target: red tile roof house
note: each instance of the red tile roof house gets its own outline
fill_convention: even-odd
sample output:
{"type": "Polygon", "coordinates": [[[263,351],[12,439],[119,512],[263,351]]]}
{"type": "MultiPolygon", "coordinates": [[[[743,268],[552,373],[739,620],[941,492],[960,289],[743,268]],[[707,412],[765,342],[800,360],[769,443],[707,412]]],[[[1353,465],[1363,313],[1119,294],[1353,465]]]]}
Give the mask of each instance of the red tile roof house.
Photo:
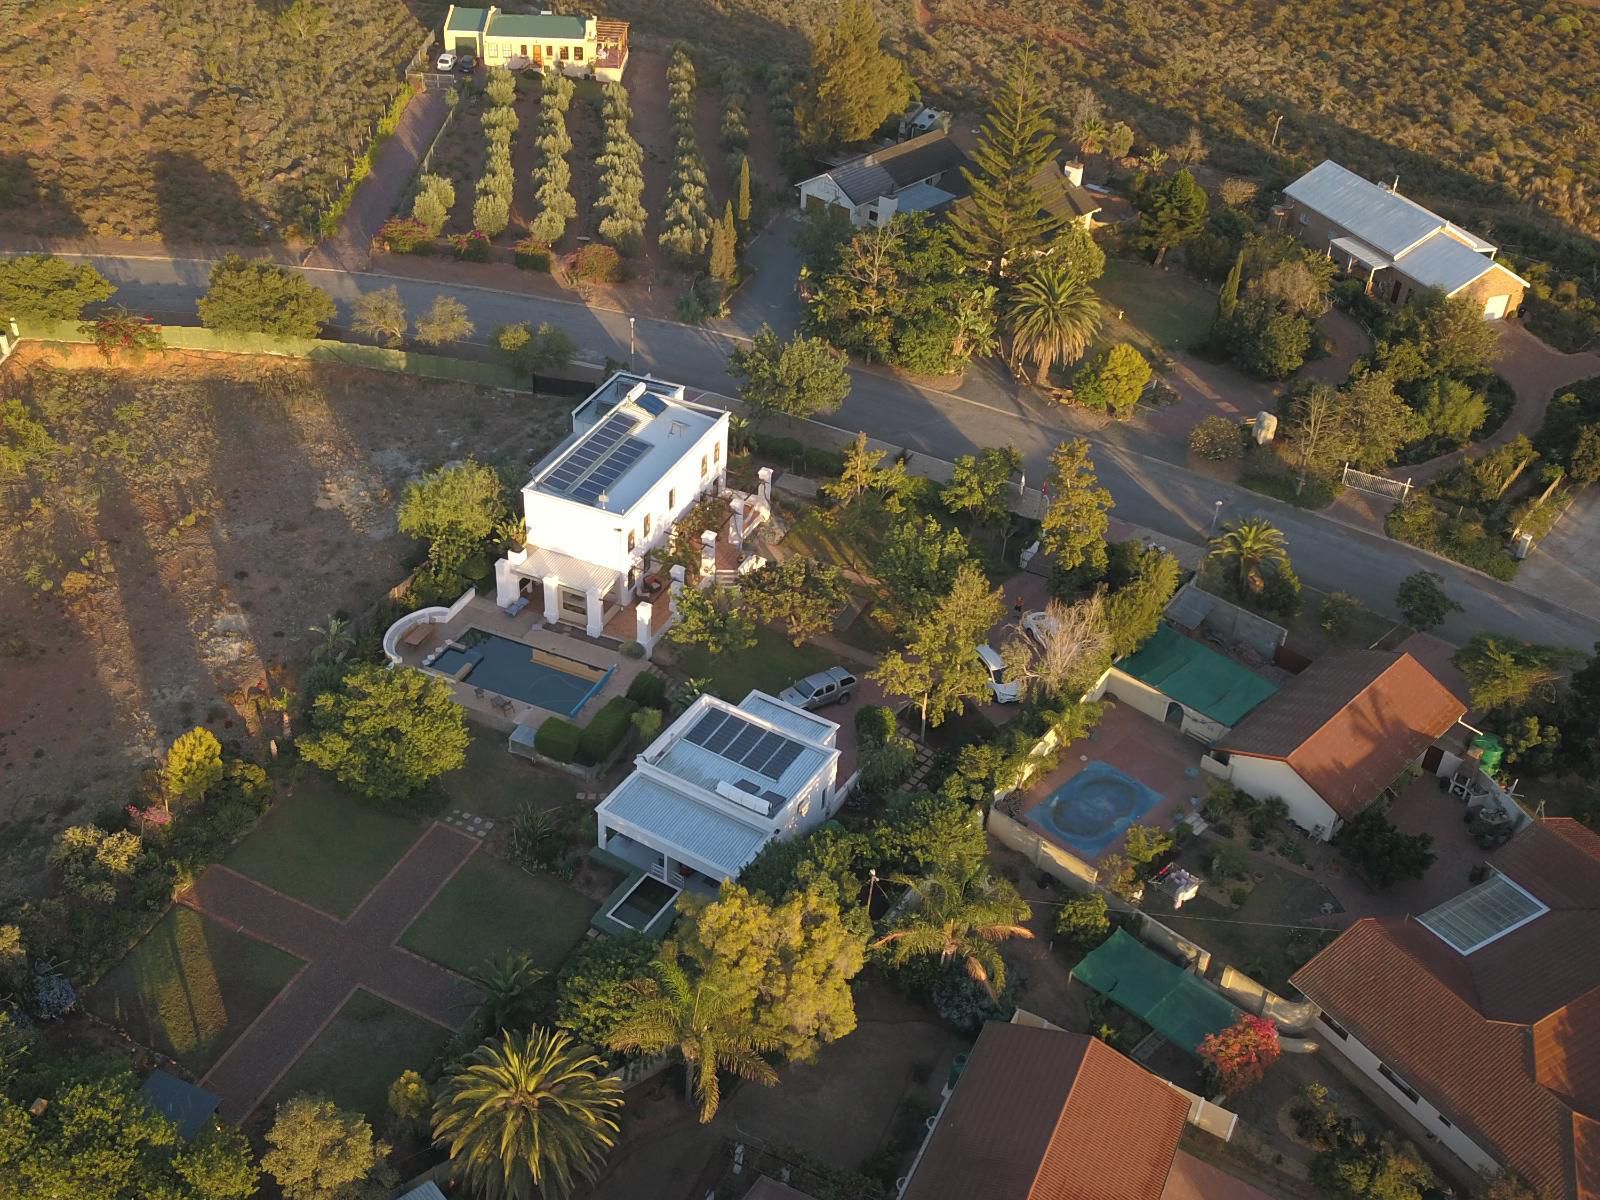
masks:
{"type": "Polygon", "coordinates": [[[1215,743],[1201,763],[1207,771],[1256,798],[1280,797],[1288,806],[1290,819],[1317,838],[1328,841],[1343,822],[1365,810],[1413,764],[1433,770],[1444,756],[1439,744],[1465,714],[1465,706],[1411,655],[1360,649],[1323,656],[1267,699],[1215,743]]]}
{"type": "Polygon", "coordinates": [[[1189,1109],[1189,1098],[1098,1039],[1058,1029],[1019,1024],[989,1023],[983,1028],[962,1074],[943,1105],[898,1197],[902,1200],[1270,1200],[1263,1192],[1178,1149],[1189,1109]]]}
{"type": "Polygon", "coordinates": [[[1417,1132],[1472,1169],[1510,1167],[1548,1200],[1600,1199],[1600,837],[1570,819],[1552,819],[1527,826],[1497,853],[1496,866],[1483,882],[1416,918],[1368,918],[1352,926],[1291,979],[1323,1011],[1318,1030],[1331,1060],[1415,1119],[1417,1132]]]}

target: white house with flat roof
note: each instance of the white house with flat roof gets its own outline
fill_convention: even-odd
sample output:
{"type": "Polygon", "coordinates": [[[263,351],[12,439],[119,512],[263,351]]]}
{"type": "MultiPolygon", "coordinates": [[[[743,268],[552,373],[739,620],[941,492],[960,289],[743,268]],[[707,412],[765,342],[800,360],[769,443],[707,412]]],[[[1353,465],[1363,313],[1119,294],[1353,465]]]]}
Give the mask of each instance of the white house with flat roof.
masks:
{"type": "Polygon", "coordinates": [[[528,13],[506,12],[497,7],[461,7],[450,5],[443,26],[443,48],[450,53],[475,55],[488,66],[505,66],[514,70],[532,67],[537,69],[554,68],[573,76],[593,75],[598,80],[620,82],[628,58],[628,23],[585,15],[566,15],[546,10],[528,13]]]}
{"type": "Polygon", "coordinates": [[[685,400],[683,386],[619,371],[598,387],[572,414],[573,432],[537,465],[523,489],[525,544],[495,564],[497,604],[509,611],[539,600],[547,622],[575,624],[598,638],[609,616],[635,599],[649,552],[666,544],[674,523],[701,498],[718,494],[725,484],[729,419],[727,412],[685,400]]]}
{"type": "Polygon", "coordinates": [[[598,849],[673,887],[713,890],[726,880],[735,879],[768,842],[806,831],[830,817],[844,799],[838,783],[838,724],[753,690],[737,706],[711,694],[702,695],[636,758],[633,772],[596,807],[598,849]]]}

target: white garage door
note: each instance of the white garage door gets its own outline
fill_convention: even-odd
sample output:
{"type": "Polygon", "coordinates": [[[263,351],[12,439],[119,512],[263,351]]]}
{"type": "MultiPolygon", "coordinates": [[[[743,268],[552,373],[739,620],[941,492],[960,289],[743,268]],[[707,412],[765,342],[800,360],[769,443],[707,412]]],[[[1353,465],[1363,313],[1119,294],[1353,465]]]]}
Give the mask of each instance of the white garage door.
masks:
{"type": "Polygon", "coordinates": [[[1492,296],[1486,301],[1484,309],[1484,318],[1490,320],[1497,320],[1505,316],[1509,301],[1509,295],[1492,296]]]}

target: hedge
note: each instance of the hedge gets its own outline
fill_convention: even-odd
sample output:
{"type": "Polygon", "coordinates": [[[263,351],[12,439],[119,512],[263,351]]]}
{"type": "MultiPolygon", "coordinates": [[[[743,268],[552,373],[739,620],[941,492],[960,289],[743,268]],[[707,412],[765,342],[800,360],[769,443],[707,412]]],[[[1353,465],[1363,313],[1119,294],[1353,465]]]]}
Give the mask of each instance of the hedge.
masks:
{"type": "Polygon", "coordinates": [[[879,705],[863,705],[857,711],[855,718],[855,727],[859,744],[863,746],[886,744],[897,732],[895,716],[889,708],[879,705]]]}
{"type": "Polygon", "coordinates": [[[844,464],[844,453],[808,446],[794,438],[756,434],[750,437],[750,444],[753,451],[762,456],[787,462],[792,469],[816,475],[832,477],[842,473],[844,464]]]}
{"type": "Polygon", "coordinates": [[[535,748],[537,752],[557,762],[571,763],[577,760],[583,732],[573,722],[557,717],[549,717],[539,726],[535,736],[535,748]]]}
{"type": "Polygon", "coordinates": [[[625,696],[612,698],[599,710],[582,731],[577,744],[578,760],[586,765],[597,765],[606,761],[622,742],[632,728],[631,716],[638,706],[625,696]]]}
{"type": "Polygon", "coordinates": [[[667,684],[664,677],[645,670],[635,677],[626,692],[627,699],[642,707],[651,707],[660,708],[664,706],[667,692],[667,684]]]}

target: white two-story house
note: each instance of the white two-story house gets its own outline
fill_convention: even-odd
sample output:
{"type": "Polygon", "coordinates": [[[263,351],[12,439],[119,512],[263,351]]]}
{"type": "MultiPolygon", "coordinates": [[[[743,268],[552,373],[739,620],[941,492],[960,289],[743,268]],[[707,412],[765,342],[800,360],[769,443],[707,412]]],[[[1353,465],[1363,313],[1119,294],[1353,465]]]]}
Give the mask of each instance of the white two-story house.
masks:
{"type": "Polygon", "coordinates": [[[636,758],[633,771],[596,809],[598,849],[608,856],[676,889],[714,890],[725,880],[736,879],[767,842],[796,835],[826,820],[842,804],[844,790],[839,785],[838,724],[753,690],[737,706],[710,694],[702,695],[636,758]]]}
{"type": "Polygon", "coordinates": [[[666,544],[674,523],[700,499],[721,492],[726,478],[729,419],[725,411],[686,401],[683,386],[627,373],[616,373],[572,412],[573,432],[538,464],[522,490],[526,543],[495,564],[497,604],[508,610],[522,602],[541,603],[546,622],[579,625],[591,637],[599,637],[607,619],[635,599],[649,552],[666,544]]]}

